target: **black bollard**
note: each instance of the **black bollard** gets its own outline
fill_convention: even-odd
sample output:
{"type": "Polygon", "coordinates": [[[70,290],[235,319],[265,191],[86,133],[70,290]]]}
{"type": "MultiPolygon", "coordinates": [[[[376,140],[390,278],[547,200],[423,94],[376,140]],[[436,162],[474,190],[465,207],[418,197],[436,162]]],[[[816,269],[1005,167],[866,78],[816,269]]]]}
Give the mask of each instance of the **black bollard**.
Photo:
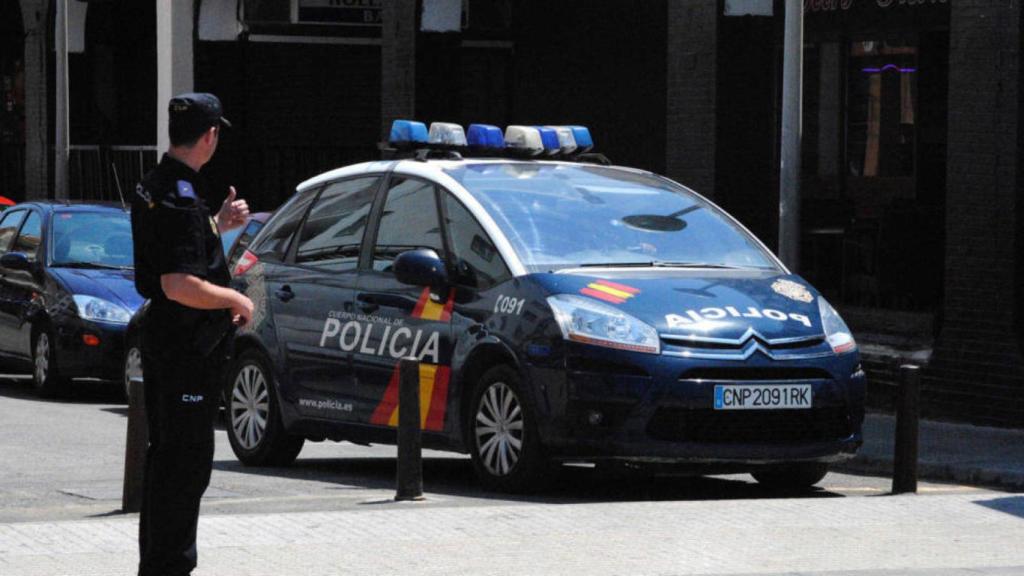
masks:
{"type": "Polygon", "coordinates": [[[399,402],[398,435],[397,489],[395,500],[422,500],[422,439],[420,419],[420,397],[419,362],[414,358],[404,358],[399,361],[399,402]]]}
{"type": "Polygon", "coordinates": [[[915,365],[901,365],[900,370],[900,378],[896,411],[896,425],[894,463],[892,494],[916,493],[918,473],[918,438],[920,409],[919,402],[920,368],[915,365]]]}
{"type": "Polygon", "coordinates": [[[146,419],[144,385],[142,380],[132,380],[129,385],[129,406],[127,424],[127,434],[122,501],[122,509],[123,513],[137,512],[141,510],[143,480],[148,442],[148,428],[146,419]]]}

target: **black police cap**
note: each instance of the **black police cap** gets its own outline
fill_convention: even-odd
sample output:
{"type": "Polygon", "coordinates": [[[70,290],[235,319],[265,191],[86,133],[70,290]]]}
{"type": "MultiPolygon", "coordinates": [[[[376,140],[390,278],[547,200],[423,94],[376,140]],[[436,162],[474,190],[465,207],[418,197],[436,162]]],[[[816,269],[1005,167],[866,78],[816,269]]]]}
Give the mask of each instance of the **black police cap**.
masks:
{"type": "Polygon", "coordinates": [[[168,109],[169,115],[169,122],[172,128],[188,134],[200,134],[211,127],[220,125],[231,128],[231,124],[223,115],[223,109],[220,101],[215,95],[208,93],[186,93],[175,96],[170,100],[168,109]]]}

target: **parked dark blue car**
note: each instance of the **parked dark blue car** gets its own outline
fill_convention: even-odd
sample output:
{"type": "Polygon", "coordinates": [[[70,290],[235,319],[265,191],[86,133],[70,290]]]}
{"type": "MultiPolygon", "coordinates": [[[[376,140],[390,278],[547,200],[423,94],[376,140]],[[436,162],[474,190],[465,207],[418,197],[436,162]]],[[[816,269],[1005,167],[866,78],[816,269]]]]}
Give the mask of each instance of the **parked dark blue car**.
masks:
{"type": "Polygon", "coordinates": [[[34,386],[40,395],[52,397],[65,391],[72,378],[119,379],[124,355],[124,333],[129,320],[143,300],[134,287],[132,242],[129,215],[121,206],[113,204],[71,204],[52,202],[32,202],[17,205],[6,210],[0,219],[0,356],[13,367],[32,366],[34,386]]]}

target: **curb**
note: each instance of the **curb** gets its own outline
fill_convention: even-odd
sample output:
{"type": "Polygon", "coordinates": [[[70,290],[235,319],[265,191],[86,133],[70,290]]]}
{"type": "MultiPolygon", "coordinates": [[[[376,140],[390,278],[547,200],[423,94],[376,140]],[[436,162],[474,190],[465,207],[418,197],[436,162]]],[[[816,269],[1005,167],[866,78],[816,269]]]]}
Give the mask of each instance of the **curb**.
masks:
{"type": "MultiPolygon", "coordinates": [[[[954,483],[1013,491],[1024,491],[1024,469],[1019,465],[1014,469],[982,464],[978,466],[919,461],[918,466],[918,475],[920,480],[954,483]]],[[[892,478],[894,459],[867,455],[858,455],[853,459],[832,465],[833,469],[838,472],[882,476],[892,478]]]]}

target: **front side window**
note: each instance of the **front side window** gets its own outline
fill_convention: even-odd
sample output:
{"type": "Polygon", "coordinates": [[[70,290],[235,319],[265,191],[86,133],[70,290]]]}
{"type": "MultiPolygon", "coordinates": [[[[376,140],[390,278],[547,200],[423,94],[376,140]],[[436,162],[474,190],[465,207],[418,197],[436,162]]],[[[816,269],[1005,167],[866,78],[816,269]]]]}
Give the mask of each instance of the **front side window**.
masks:
{"type": "Polygon", "coordinates": [[[129,268],[133,266],[133,249],[130,218],[128,212],[59,212],[52,215],[51,236],[53,251],[52,265],[89,268],[129,268]]]}
{"type": "Polygon", "coordinates": [[[456,266],[459,281],[474,288],[485,290],[511,277],[509,270],[491,240],[472,214],[451,194],[445,193],[444,198],[447,227],[452,253],[456,266]]]}
{"type": "Polygon", "coordinates": [[[391,180],[381,219],[374,249],[373,266],[376,271],[387,271],[397,255],[408,250],[420,248],[429,248],[435,250],[440,256],[445,257],[433,185],[419,180],[396,177],[391,180]]]}
{"type": "Polygon", "coordinates": [[[315,191],[310,190],[293,196],[274,215],[261,232],[253,245],[252,252],[262,259],[271,257],[281,261],[285,258],[292,237],[300,223],[315,195],[315,191]]]}
{"type": "Polygon", "coordinates": [[[6,213],[0,221],[0,253],[6,253],[18,229],[25,214],[25,210],[18,210],[6,213]]]}
{"type": "Polygon", "coordinates": [[[360,248],[368,218],[379,182],[379,177],[353,179],[334,183],[327,186],[311,209],[299,237],[295,262],[328,267],[332,270],[339,271],[355,269],[358,264],[360,248]]]}
{"type": "Polygon", "coordinates": [[[664,265],[778,269],[770,254],[749,234],[716,207],[687,189],[666,179],[635,171],[587,165],[538,164],[510,162],[467,164],[446,171],[481,203],[510,242],[523,264],[533,272],[580,266],[623,265],[664,265]]]}
{"type": "Polygon", "coordinates": [[[41,218],[38,212],[31,211],[22,226],[13,248],[14,252],[21,252],[25,254],[30,262],[35,262],[37,258],[38,249],[41,242],[41,218]]]}

